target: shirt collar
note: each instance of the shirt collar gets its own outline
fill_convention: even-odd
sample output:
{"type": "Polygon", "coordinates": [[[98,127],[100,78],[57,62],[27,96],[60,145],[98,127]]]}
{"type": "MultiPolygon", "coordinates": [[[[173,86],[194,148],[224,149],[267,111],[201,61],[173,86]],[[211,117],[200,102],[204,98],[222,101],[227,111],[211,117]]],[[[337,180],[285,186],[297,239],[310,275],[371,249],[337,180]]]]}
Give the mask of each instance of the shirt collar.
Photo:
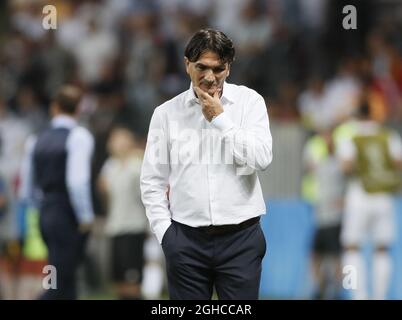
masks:
{"type": "Polygon", "coordinates": [[[56,115],[51,121],[51,126],[55,128],[57,128],[62,127],[71,129],[77,125],[77,122],[73,117],[65,115],[56,115]]]}
{"type": "MultiPolygon", "coordinates": [[[[221,97],[222,102],[226,104],[226,102],[231,104],[234,103],[234,95],[230,87],[227,82],[224,82],[223,89],[223,93],[221,97]]],[[[200,104],[198,99],[195,95],[192,82],[191,82],[189,90],[187,92],[185,100],[185,104],[189,106],[192,106],[196,104],[200,104]]]]}

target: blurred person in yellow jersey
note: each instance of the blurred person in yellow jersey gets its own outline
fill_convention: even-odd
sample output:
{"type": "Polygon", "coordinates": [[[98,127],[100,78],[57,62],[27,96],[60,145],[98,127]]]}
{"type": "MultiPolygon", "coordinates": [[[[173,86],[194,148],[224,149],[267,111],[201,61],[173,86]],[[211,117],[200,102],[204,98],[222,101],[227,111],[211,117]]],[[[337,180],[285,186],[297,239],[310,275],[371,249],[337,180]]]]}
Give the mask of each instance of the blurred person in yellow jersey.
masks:
{"type": "Polygon", "coordinates": [[[393,193],[399,190],[401,184],[399,171],[402,167],[402,143],[399,135],[371,118],[369,101],[364,97],[360,104],[356,119],[344,125],[337,129],[337,155],[341,161],[342,169],[349,179],[345,199],[345,212],[342,223],[341,240],[343,247],[343,266],[352,266],[356,272],[356,287],[352,288],[351,295],[353,299],[386,299],[392,268],[392,264],[389,250],[395,238],[395,223],[393,203],[393,193]],[[373,260],[372,296],[368,292],[366,265],[362,253],[362,247],[367,237],[371,238],[374,247],[373,260]]]}
{"type": "Polygon", "coordinates": [[[335,154],[333,131],[330,128],[316,133],[307,141],[304,147],[303,154],[305,169],[305,173],[303,178],[302,189],[303,198],[311,205],[314,213],[315,223],[315,231],[312,250],[312,269],[315,280],[315,285],[313,295],[313,299],[338,299],[340,292],[341,275],[340,264],[341,248],[340,239],[341,221],[343,209],[344,179],[340,164],[335,154]]]}
{"type": "Polygon", "coordinates": [[[144,259],[144,244],[148,229],[148,225],[144,207],[141,202],[140,183],[140,177],[143,155],[143,150],[134,134],[127,128],[123,126],[116,126],[112,131],[107,145],[110,156],[106,161],[103,167],[98,181],[99,189],[105,196],[108,212],[105,230],[111,239],[111,265],[112,277],[118,298],[123,299],[141,299],[141,285],[143,277],[144,259]]]}

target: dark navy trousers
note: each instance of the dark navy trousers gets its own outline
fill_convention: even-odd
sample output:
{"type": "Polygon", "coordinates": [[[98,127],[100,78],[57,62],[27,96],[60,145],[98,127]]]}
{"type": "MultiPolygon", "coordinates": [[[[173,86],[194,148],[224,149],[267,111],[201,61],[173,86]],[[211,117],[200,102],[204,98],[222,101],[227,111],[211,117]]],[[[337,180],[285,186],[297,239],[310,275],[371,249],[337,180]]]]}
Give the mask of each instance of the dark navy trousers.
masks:
{"type": "Polygon", "coordinates": [[[211,300],[214,286],[219,300],[257,300],[259,291],[262,260],[266,251],[266,241],[259,222],[245,229],[221,235],[210,235],[199,229],[190,227],[173,221],[171,225],[167,230],[162,241],[162,246],[165,256],[169,295],[171,300],[211,300]]]}
{"type": "Polygon", "coordinates": [[[57,273],[57,289],[50,288],[46,290],[40,299],[51,300],[73,300],[77,298],[76,279],[76,275],[78,267],[84,256],[84,251],[87,235],[79,232],[77,223],[67,195],[47,195],[40,206],[40,221],[41,233],[48,250],[48,264],[55,266],[57,273]]]}

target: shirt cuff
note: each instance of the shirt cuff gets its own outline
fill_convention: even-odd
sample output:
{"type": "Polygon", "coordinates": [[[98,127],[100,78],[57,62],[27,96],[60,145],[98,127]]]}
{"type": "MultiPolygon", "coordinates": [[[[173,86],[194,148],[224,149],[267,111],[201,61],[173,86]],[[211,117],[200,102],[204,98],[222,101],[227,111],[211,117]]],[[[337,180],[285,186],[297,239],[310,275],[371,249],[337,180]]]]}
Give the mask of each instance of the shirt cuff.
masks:
{"type": "Polygon", "coordinates": [[[161,244],[162,242],[163,237],[165,233],[169,227],[169,226],[173,223],[169,220],[161,222],[154,228],[154,232],[159,243],[161,244]]]}
{"type": "Polygon", "coordinates": [[[82,214],[77,217],[80,224],[89,224],[93,223],[95,217],[94,213],[90,212],[87,213],[83,214],[82,214]]]}
{"type": "Polygon", "coordinates": [[[222,134],[224,134],[228,131],[234,127],[234,123],[232,121],[225,113],[226,112],[222,112],[210,122],[212,126],[216,128],[221,131],[222,134]]]}

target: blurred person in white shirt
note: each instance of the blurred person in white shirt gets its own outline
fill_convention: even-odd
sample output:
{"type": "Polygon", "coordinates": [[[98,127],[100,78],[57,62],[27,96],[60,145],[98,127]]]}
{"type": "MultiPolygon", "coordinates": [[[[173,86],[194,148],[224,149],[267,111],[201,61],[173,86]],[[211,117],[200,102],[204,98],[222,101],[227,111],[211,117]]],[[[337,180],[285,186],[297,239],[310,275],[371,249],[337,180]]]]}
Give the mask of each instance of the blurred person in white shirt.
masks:
{"type": "Polygon", "coordinates": [[[99,188],[106,197],[108,212],[105,231],[111,238],[111,259],[112,277],[118,297],[122,299],[139,299],[141,295],[141,284],[143,276],[144,258],[144,244],[148,229],[148,224],[141,198],[139,181],[143,156],[143,151],[133,133],[123,126],[117,126],[112,131],[107,146],[110,155],[104,165],[99,178],[99,188]]]}
{"type": "Polygon", "coordinates": [[[400,187],[400,171],[402,167],[402,142],[400,136],[395,132],[370,119],[370,108],[367,100],[363,99],[358,110],[357,120],[349,124],[348,133],[337,141],[337,154],[342,163],[343,171],[350,176],[345,199],[345,212],[342,223],[341,240],[343,247],[343,265],[355,267],[357,278],[357,287],[352,292],[352,299],[386,299],[389,282],[392,271],[392,263],[389,251],[396,237],[396,221],[394,216],[393,195],[400,187]],[[373,260],[373,289],[372,296],[369,295],[367,280],[366,265],[361,250],[368,237],[374,246],[373,260]]]}
{"type": "Polygon", "coordinates": [[[305,199],[313,206],[316,228],[313,244],[312,255],[313,270],[317,284],[313,299],[338,299],[340,291],[341,275],[340,265],[341,247],[340,240],[341,220],[343,209],[344,180],[340,164],[335,154],[334,141],[332,130],[326,130],[318,133],[311,137],[307,142],[304,148],[304,160],[306,171],[303,181],[303,194],[305,199]]]}

